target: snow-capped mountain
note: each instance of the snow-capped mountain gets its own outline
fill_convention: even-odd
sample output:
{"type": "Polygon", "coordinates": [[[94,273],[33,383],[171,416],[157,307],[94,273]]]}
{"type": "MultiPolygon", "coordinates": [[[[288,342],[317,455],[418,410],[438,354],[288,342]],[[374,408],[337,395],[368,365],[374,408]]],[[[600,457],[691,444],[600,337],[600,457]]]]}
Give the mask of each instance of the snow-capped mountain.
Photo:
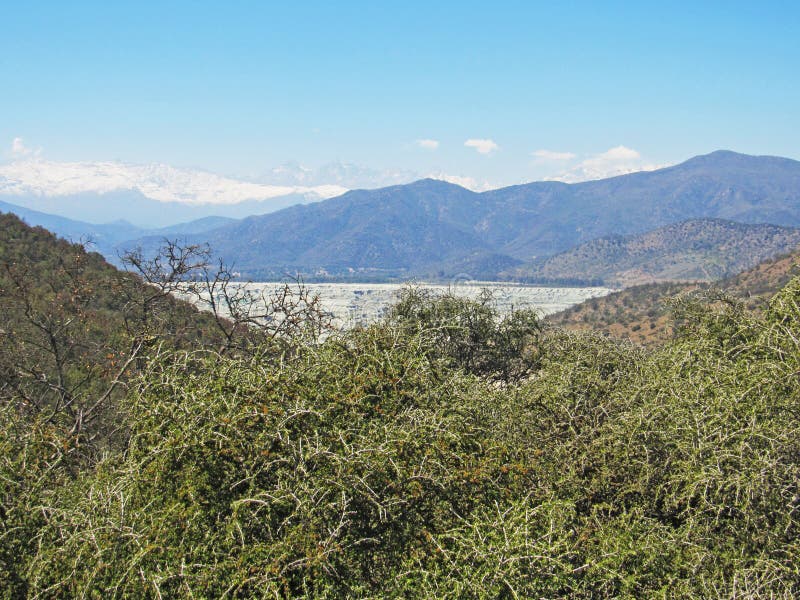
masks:
{"type": "Polygon", "coordinates": [[[238,218],[254,214],[264,214],[293,204],[318,201],[343,194],[349,188],[336,184],[310,185],[279,185],[239,180],[196,169],[177,168],[163,164],[135,165],[117,162],[56,162],[35,157],[0,165],[0,199],[31,209],[89,222],[102,223],[123,219],[147,228],[160,227],[213,215],[238,218]]]}
{"type": "Polygon", "coordinates": [[[352,189],[371,189],[409,183],[422,178],[421,174],[413,171],[400,169],[384,170],[375,169],[351,163],[338,161],[325,164],[318,168],[311,168],[294,161],[290,161],[269,170],[257,178],[258,182],[275,185],[298,185],[305,186],[336,185],[352,189]]]}
{"type": "Polygon", "coordinates": [[[0,166],[0,195],[20,195],[31,194],[53,196],[64,196],[86,193],[106,194],[117,191],[136,191],[148,198],[162,202],[177,202],[189,204],[236,204],[249,200],[262,200],[291,195],[302,195],[314,199],[330,198],[346,192],[347,188],[336,184],[307,186],[299,185],[274,185],[242,181],[195,169],[180,169],[165,164],[133,165],[116,162],[58,162],[34,159],[14,162],[0,166]]]}
{"type": "MultiPolygon", "coordinates": [[[[338,196],[352,189],[371,189],[408,183],[423,178],[419,173],[406,170],[380,170],[344,162],[332,162],[317,168],[309,168],[295,162],[286,163],[250,180],[223,176],[199,169],[178,168],[164,164],[141,165],[107,161],[85,162],[57,162],[34,154],[0,166],[0,199],[28,209],[100,225],[122,219],[146,229],[158,228],[211,216],[236,218],[269,213],[294,204],[314,202],[338,196]]],[[[456,177],[438,173],[429,176],[481,191],[491,187],[467,177],[456,177]]]]}

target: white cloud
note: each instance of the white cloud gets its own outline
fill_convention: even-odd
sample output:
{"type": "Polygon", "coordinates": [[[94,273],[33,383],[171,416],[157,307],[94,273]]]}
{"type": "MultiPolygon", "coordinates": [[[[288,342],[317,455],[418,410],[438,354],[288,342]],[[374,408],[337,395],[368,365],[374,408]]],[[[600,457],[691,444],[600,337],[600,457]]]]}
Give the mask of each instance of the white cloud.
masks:
{"type": "Polygon", "coordinates": [[[569,152],[563,152],[540,149],[532,153],[534,157],[543,161],[566,161],[576,158],[576,154],[569,152]]]}
{"type": "Polygon", "coordinates": [[[23,138],[19,137],[15,137],[12,141],[11,148],[11,158],[18,159],[34,156],[38,156],[40,153],[39,149],[35,150],[28,148],[25,144],[23,138]]]}
{"type": "Polygon", "coordinates": [[[474,148],[478,152],[482,154],[489,154],[499,149],[499,147],[497,143],[490,139],[469,139],[464,142],[464,146],[474,148]]]}
{"type": "Polygon", "coordinates": [[[574,167],[570,169],[546,178],[547,180],[562,181],[568,183],[574,183],[584,181],[602,179],[642,171],[650,171],[669,166],[665,164],[655,164],[645,161],[639,152],[633,149],[621,145],[584,159],[574,167]]]}
{"type": "Polygon", "coordinates": [[[439,146],[439,141],[431,139],[419,139],[415,142],[418,147],[429,150],[436,150],[439,146]]]}
{"type": "Polygon", "coordinates": [[[605,152],[599,154],[592,158],[587,160],[587,162],[591,161],[594,164],[601,164],[614,163],[620,161],[638,160],[642,157],[639,152],[633,149],[621,145],[616,147],[611,148],[605,152]]]}

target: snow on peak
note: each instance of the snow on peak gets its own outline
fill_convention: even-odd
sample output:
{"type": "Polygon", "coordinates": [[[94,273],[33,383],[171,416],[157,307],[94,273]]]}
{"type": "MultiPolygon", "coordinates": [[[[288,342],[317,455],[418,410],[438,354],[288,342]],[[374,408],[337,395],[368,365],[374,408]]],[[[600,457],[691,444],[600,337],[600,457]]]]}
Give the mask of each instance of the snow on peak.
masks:
{"type": "Polygon", "coordinates": [[[326,199],[346,193],[347,188],[335,184],[310,186],[288,185],[275,185],[242,181],[199,170],[177,168],[163,164],[133,165],[117,162],[56,162],[33,158],[13,162],[0,166],[0,195],[14,195],[65,196],[90,192],[103,194],[114,191],[129,190],[137,191],[146,197],[160,202],[175,202],[192,205],[231,205],[250,200],[264,200],[292,195],[303,195],[310,199],[326,199]]]}

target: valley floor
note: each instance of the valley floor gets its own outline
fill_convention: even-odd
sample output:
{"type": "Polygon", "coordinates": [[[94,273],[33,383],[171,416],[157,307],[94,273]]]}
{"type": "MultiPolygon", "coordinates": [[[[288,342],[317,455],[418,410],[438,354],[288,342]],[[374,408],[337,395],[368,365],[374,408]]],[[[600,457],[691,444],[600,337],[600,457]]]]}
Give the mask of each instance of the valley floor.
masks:
{"type": "MultiPolygon", "coordinates": [[[[388,307],[397,300],[400,292],[406,287],[416,285],[438,293],[451,291],[461,297],[476,299],[485,289],[491,292],[499,310],[503,315],[514,309],[533,308],[542,316],[559,312],[592,298],[599,298],[611,293],[613,289],[602,287],[547,287],[488,281],[465,281],[455,280],[450,284],[408,283],[404,284],[382,283],[305,283],[311,293],[319,296],[325,309],[331,313],[336,324],[343,326],[372,323],[383,315],[388,307]]],[[[247,283],[251,288],[268,293],[283,284],[271,282],[247,283]]]]}

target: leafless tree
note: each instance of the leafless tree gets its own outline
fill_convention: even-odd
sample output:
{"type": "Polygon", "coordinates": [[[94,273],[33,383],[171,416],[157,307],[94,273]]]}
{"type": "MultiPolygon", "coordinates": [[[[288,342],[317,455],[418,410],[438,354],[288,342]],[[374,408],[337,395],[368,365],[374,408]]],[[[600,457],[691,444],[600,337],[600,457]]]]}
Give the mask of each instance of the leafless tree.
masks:
{"type": "Polygon", "coordinates": [[[45,266],[33,258],[0,262],[0,400],[11,401],[21,413],[60,429],[70,439],[80,440],[83,447],[101,446],[117,434],[120,423],[118,410],[132,375],[165,346],[199,348],[224,353],[253,353],[275,341],[302,342],[317,340],[330,328],[330,320],[317,297],[297,278],[272,290],[235,281],[233,270],[221,262],[212,262],[209,247],[166,241],[152,257],[137,249],[121,257],[126,271],[113,270],[80,247],[67,246],[45,266]],[[191,300],[196,309],[180,298],[191,300]]]}
{"type": "Polygon", "coordinates": [[[214,261],[207,245],[192,245],[182,246],[176,241],[165,240],[158,253],[146,260],[141,250],[126,253],[122,259],[124,264],[147,283],[151,291],[143,297],[131,301],[139,318],[145,321],[154,319],[157,315],[156,306],[165,299],[177,296],[188,299],[196,306],[212,314],[216,328],[223,338],[219,353],[251,350],[266,342],[282,339],[312,341],[333,330],[330,314],[325,311],[318,295],[312,293],[299,276],[287,276],[285,281],[275,288],[254,285],[251,281],[238,281],[234,269],[220,259],[214,261]]]}

